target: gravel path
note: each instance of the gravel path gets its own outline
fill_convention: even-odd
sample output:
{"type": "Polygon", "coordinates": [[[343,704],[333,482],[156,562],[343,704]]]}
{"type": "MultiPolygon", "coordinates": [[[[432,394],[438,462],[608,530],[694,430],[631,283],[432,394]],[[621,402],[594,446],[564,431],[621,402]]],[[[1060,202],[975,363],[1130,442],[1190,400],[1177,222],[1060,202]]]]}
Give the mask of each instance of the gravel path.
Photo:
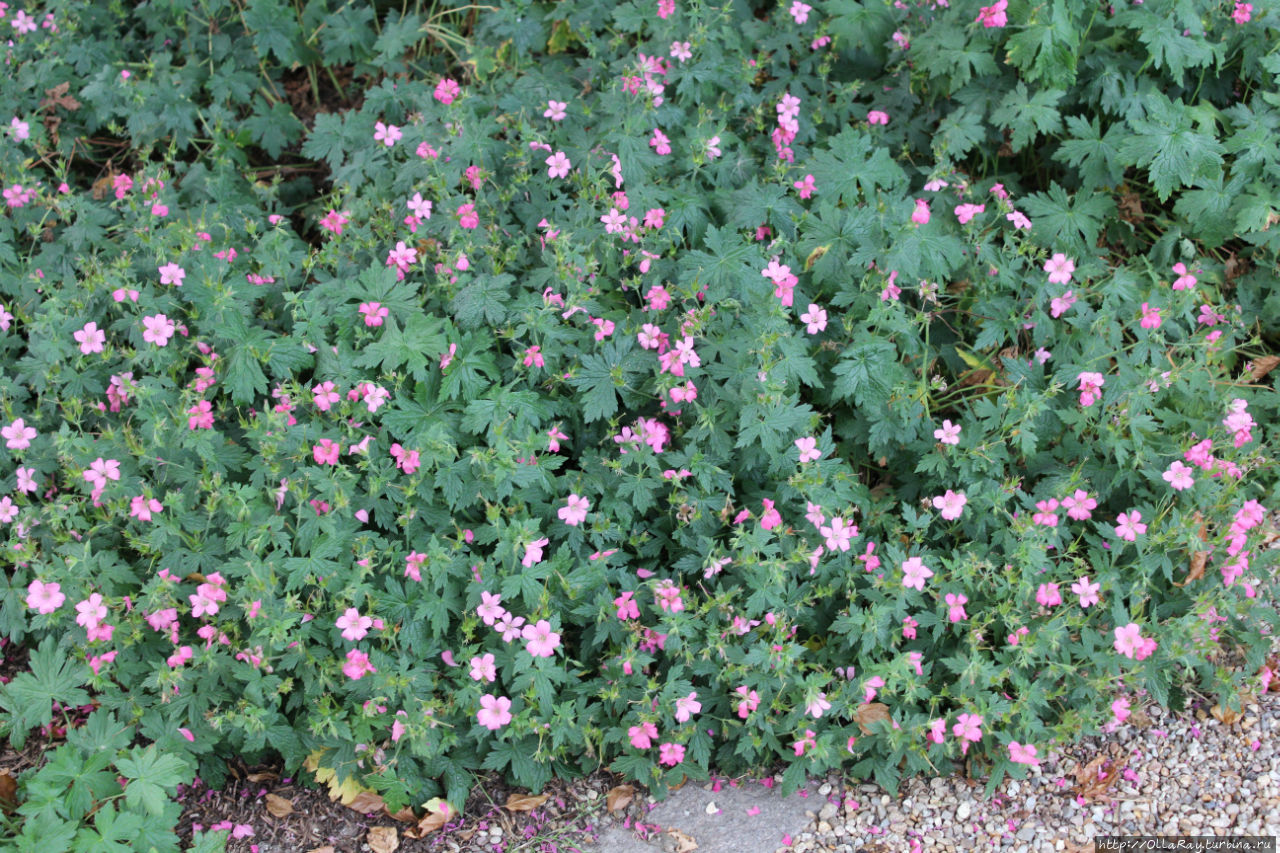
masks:
{"type": "Polygon", "coordinates": [[[1091,850],[1096,835],[1280,835],[1280,694],[1273,692],[1243,706],[1243,715],[1228,726],[1201,708],[1175,715],[1152,706],[1134,714],[1123,728],[1106,736],[1087,739],[1048,762],[1023,781],[1008,780],[990,801],[982,799],[982,786],[956,776],[911,780],[903,785],[897,802],[876,785],[823,784],[828,801],[813,816],[813,825],[780,851],[837,851],[843,853],[894,851],[961,851],[985,849],[1034,852],[1091,850]],[[1081,784],[1076,772],[1093,783],[1081,784]]]}

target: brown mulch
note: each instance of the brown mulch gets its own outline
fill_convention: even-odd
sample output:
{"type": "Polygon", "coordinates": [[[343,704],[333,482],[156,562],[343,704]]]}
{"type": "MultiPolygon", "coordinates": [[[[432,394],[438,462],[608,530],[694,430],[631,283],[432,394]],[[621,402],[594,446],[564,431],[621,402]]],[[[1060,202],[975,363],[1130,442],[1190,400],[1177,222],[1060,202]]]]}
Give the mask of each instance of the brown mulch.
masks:
{"type": "Polygon", "coordinates": [[[394,829],[398,853],[492,853],[497,848],[509,853],[520,851],[572,851],[594,839],[598,823],[609,820],[604,807],[608,792],[620,779],[604,770],[574,781],[553,780],[541,794],[549,795],[544,805],[531,811],[511,812],[501,806],[517,791],[492,774],[473,789],[460,817],[418,840],[404,836],[412,826],[381,814],[362,814],[330,799],[326,790],[309,787],[299,778],[281,777],[279,766],[238,769],[232,766],[233,775],[222,790],[212,790],[200,784],[178,792],[185,809],[176,831],[185,842],[196,828],[207,830],[219,824],[251,827],[253,836],[228,839],[227,853],[308,853],[369,853],[372,828],[394,829]],[[501,845],[495,848],[490,832],[495,827],[502,828],[501,845]]]}

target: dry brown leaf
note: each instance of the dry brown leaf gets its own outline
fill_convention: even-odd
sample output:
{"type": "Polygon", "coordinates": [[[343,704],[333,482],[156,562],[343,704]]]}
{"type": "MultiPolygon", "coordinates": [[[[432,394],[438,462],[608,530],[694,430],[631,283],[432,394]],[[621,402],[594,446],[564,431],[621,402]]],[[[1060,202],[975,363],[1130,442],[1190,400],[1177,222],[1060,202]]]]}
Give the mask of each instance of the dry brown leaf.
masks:
{"type": "Polygon", "coordinates": [[[353,810],[363,814],[366,814],[385,810],[385,803],[382,797],[378,794],[366,791],[362,791],[357,794],[348,802],[343,803],[353,810]]]}
{"type": "Polygon", "coordinates": [[[690,836],[678,829],[667,829],[667,834],[674,839],[676,844],[675,853],[689,853],[699,848],[697,842],[690,836]]]}
{"type": "Polygon", "coordinates": [[[17,787],[16,780],[9,770],[0,770],[0,805],[8,812],[16,803],[16,795],[17,787]]]}
{"type": "Polygon", "coordinates": [[[405,837],[411,839],[420,839],[444,826],[454,814],[452,807],[445,801],[437,797],[425,804],[427,812],[422,818],[417,820],[416,826],[406,829],[404,833],[405,837]]]}
{"type": "Polygon", "coordinates": [[[292,814],[294,810],[292,801],[274,794],[268,793],[266,796],[266,807],[268,812],[273,816],[277,818],[282,818],[292,814]]]}
{"type": "Polygon", "coordinates": [[[1183,587],[1204,577],[1207,560],[1209,553],[1208,551],[1197,551],[1192,555],[1187,576],[1182,582],[1175,582],[1174,586],[1179,587],[1183,587]]]}
{"type": "Polygon", "coordinates": [[[882,703],[875,702],[861,705],[854,714],[854,719],[858,724],[864,735],[872,734],[871,725],[876,722],[885,721],[890,719],[888,706],[882,703]]]}
{"type": "Polygon", "coordinates": [[[540,795],[513,794],[509,796],[505,806],[509,811],[516,812],[522,811],[527,812],[532,811],[540,807],[549,799],[549,795],[544,794],[540,795]]]}
{"type": "Polygon", "coordinates": [[[314,848],[307,853],[335,853],[335,848],[331,845],[325,845],[325,846],[314,848]]]}
{"type": "Polygon", "coordinates": [[[395,827],[372,827],[368,829],[367,842],[372,853],[393,853],[400,847],[400,839],[395,827]]]}
{"type": "Polygon", "coordinates": [[[1271,355],[1258,358],[1253,360],[1253,366],[1250,375],[1253,380],[1260,380],[1273,370],[1277,365],[1280,365],[1280,356],[1271,355]]]}
{"type": "Polygon", "coordinates": [[[279,775],[277,773],[269,771],[264,771],[250,774],[246,777],[248,781],[255,782],[272,781],[278,779],[279,775]]]}
{"type": "Polygon", "coordinates": [[[387,813],[392,819],[405,823],[415,823],[418,819],[410,807],[405,807],[393,814],[387,813]]]}
{"type": "Polygon", "coordinates": [[[1087,800],[1093,800],[1103,797],[1120,776],[1121,768],[1119,762],[1112,760],[1104,755],[1099,755],[1082,767],[1078,767],[1075,772],[1077,784],[1074,790],[1076,794],[1083,797],[1087,800]]]}
{"type": "Polygon", "coordinates": [[[609,790],[606,797],[606,803],[607,811],[612,814],[626,808],[634,799],[635,790],[633,786],[629,785],[620,785],[609,790]]]}
{"type": "Polygon", "coordinates": [[[1211,715],[1221,723],[1228,726],[1232,726],[1242,718],[1243,713],[1220,704],[1215,704],[1211,709],[1211,715]]]}
{"type": "Polygon", "coordinates": [[[47,109],[52,106],[58,106],[71,111],[78,109],[81,105],[75,98],[67,95],[69,88],[69,82],[64,82],[52,88],[45,90],[46,98],[40,102],[41,109],[47,109]]]}

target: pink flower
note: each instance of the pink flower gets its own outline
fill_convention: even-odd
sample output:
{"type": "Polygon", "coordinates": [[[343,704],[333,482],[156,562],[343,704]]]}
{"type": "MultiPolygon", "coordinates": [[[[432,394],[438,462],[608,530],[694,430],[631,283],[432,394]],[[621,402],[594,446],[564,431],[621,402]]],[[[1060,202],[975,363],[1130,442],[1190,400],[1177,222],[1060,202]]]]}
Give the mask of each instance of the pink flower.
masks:
{"type": "Polygon", "coordinates": [[[373,619],[368,616],[362,616],[356,608],[348,608],[335,622],[335,626],[342,630],[342,637],[349,641],[358,641],[364,638],[373,624],[373,619]]]}
{"type": "Polygon", "coordinates": [[[1052,498],[1047,500],[1036,502],[1036,508],[1037,512],[1033,514],[1032,519],[1034,524],[1050,527],[1056,527],[1059,521],[1056,511],[1059,507],[1058,499],[1052,498]]]}
{"type": "Polygon", "coordinates": [[[1159,328],[1162,323],[1160,309],[1150,306],[1145,301],[1141,306],[1142,317],[1140,323],[1141,328],[1148,329],[1159,328]]]}
{"type": "Polygon", "coordinates": [[[375,132],[374,137],[375,141],[383,143],[387,147],[392,147],[402,136],[402,130],[397,126],[385,124],[381,121],[375,122],[375,132]]]}
{"type": "Polygon", "coordinates": [[[175,332],[175,324],[163,313],[143,318],[144,331],[143,340],[163,348],[175,332]]]}
{"type": "Polygon", "coordinates": [[[1243,2],[1236,2],[1234,8],[1232,15],[1233,21],[1239,25],[1243,25],[1251,20],[1251,14],[1254,8],[1252,4],[1243,2]]]}
{"type": "Polygon", "coordinates": [[[801,321],[807,324],[806,330],[808,334],[816,334],[822,331],[826,328],[828,316],[826,311],[815,304],[810,303],[806,312],[800,316],[801,321]]]}
{"type": "Polygon", "coordinates": [[[944,495],[933,497],[932,504],[934,508],[940,510],[941,517],[946,520],[954,520],[960,517],[967,502],[967,498],[964,493],[956,493],[949,488],[944,495]]]}
{"type": "Polygon", "coordinates": [[[478,227],[479,223],[479,217],[475,210],[475,205],[471,203],[460,205],[457,211],[460,227],[467,229],[474,229],[478,227]]]}
{"type": "Polygon", "coordinates": [[[957,718],[958,722],[952,728],[952,735],[962,740],[962,754],[966,754],[969,743],[981,740],[982,734],[980,730],[983,720],[980,715],[966,714],[960,714],[957,718]]]}
{"type": "Polygon", "coordinates": [[[982,7],[975,21],[981,22],[985,28],[1003,28],[1007,23],[1007,18],[1006,11],[1008,3],[1007,0],[998,0],[992,6],[982,7]]]}
{"type": "Polygon", "coordinates": [[[697,696],[697,692],[692,692],[686,697],[677,698],[676,703],[675,719],[681,723],[687,722],[693,715],[701,711],[702,705],[696,700],[697,696]]]}
{"type": "Polygon", "coordinates": [[[1081,372],[1077,377],[1080,384],[1080,404],[1085,407],[1089,407],[1099,399],[1101,389],[1105,382],[1103,374],[1095,372],[1081,372]]]}
{"type": "Polygon", "coordinates": [[[816,746],[815,731],[806,729],[804,735],[793,743],[794,752],[796,756],[802,756],[807,749],[811,749],[816,746]]]}
{"type": "Polygon", "coordinates": [[[692,55],[690,42],[673,42],[670,48],[670,56],[678,61],[683,62],[691,58],[692,55]]]}
{"type": "Polygon", "coordinates": [[[793,17],[797,24],[805,24],[812,7],[798,0],[794,0],[789,10],[789,14],[793,17]]]}
{"type": "Polygon", "coordinates": [[[549,168],[548,173],[550,178],[563,178],[567,176],[571,168],[571,163],[568,157],[562,151],[558,151],[550,157],[546,158],[545,162],[549,168]]]}
{"type": "Polygon", "coordinates": [[[1028,217],[1021,212],[1015,210],[1006,214],[1006,219],[1011,222],[1016,230],[1031,230],[1032,224],[1028,217]]]}
{"type": "Polygon", "coordinates": [[[1038,766],[1040,761],[1037,755],[1037,747],[1030,745],[1022,745],[1015,741],[1011,741],[1008,745],[1009,754],[1011,762],[1033,766],[1038,766]]]}
{"type": "Polygon", "coordinates": [[[1144,641],[1141,635],[1141,628],[1135,623],[1129,623],[1128,625],[1114,628],[1114,647],[1117,652],[1131,659],[1143,648],[1144,641]]]}
{"type": "Polygon", "coordinates": [[[944,597],[949,609],[948,616],[949,621],[953,623],[960,622],[967,618],[964,606],[968,601],[967,597],[962,594],[953,594],[949,593],[944,597]]]}
{"type": "Polygon", "coordinates": [[[1100,583],[1090,583],[1088,576],[1083,576],[1072,585],[1071,591],[1079,597],[1079,602],[1081,607],[1086,609],[1090,606],[1099,603],[1098,591],[1100,590],[1100,583]]]}
{"type": "Polygon", "coordinates": [[[1074,305],[1077,300],[1072,291],[1070,289],[1060,297],[1056,297],[1051,300],[1050,309],[1051,317],[1057,319],[1074,305]]]}
{"type": "Polygon", "coordinates": [[[1175,290],[1188,290],[1194,287],[1197,283],[1198,279],[1188,271],[1186,265],[1180,262],[1173,265],[1172,271],[1179,276],[1173,283],[1172,288],[1175,290]]]}
{"type": "Polygon", "coordinates": [[[816,719],[821,718],[825,712],[831,709],[832,705],[826,698],[826,692],[820,692],[814,696],[810,696],[806,703],[805,712],[816,719]]]}
{"type": "Polygon", "coordinates": [[[526,567],[532,566],[543,560],[543,550],[549,543],[549,539],[544,537],[526,545],[526,551],[521,564],[526,567]]]}
{"type": "Polygon", "coordinates": [[[499,729],[511,722],[512,718],[510,711],[512,703],[508,697],[496,697],[490,694],[481,697],[481,707],[477,714],[478,723],[492,731],[499,729]]]}
{"type": "Polygon", "coordinates": [[[976,215],[985,211],[985,205],[963,204],[955,207],[954,212],[958,220],[962,224],[966,224],[972,220],[976,215]]]}
{"type": "Polygon", "coordinates": [[[902,631],[904,639],[915,639],[917,635],[916,629],[920,623],[909,616],[904,618],[902,631]]]}
{"type": "Polygon", "coordinates": [[[147,498],[144,496],[134,496],[131,500],[131,517],[136,517],[141,521],[148,522],[152,520],[154,513],[158,513],[163,511],[163,506],[156,498],[147,498]]]}
{"type": "Polygon", "coordinates": [[[1042,584],[1037,588],[1036,599],[1037,603],[1045,607],[1059,606],[1062,602],[1058,584],[1054,583],[1048,584],[1042,584]]]}
{"type": "Polygon", "coordinates": [[[1126,698],[1122,697],[1113,701],[1110,706],[1113,714],[1113,722],[1117,724],[1121,724],[1130,716],[1130,701],[1126,698]]]}
{"type": "Polygon", "coordinates": [[[933,572],[924,565],[922,558],[917,556],[906,560],[901,567],[904,574],[903,586],[909,588],[914,588],[922,592],[927,578],[933,577],[933,572]]]}
{"type": "Polygon", "coordinates": [[[186,273],[184,269],[175,263],[171,262],[163,266],[158,268],[161,284],[166,285],[182,286],[186,273]]]}
{"type": "Polygon", "coordinates": [[[341,452],[341,445],[329,439],[322,439],[313,446],[313,458],[317,464],[337,465],[339,456],[341,452]]]}
{"type": "Polygon", "coordinates": [[[344,228],[349,223],[350,211],[344,211],[340,212],[332,209],[320,220],[320,226],[324,229],[330,231],[336,235],[340,236],[344,228]]]}
{"type": "Polygon", "coordinates": [[[1068,516],[1074,520],[1088,520],[1091,516],[1091,511],[1097,507],[1097,501],[1091,497],[1083,490],[1077,489],[1073,495],[1062,499],[1061,506],[1066,509],[1068,516]]]}
{"type": "Polygon", "coordinates": [[[822,452],[816,448],[817,439],[813,437],[804,437],[794,441],[795,446],[799,449],[800,453],[799,460],[801,464],[817,460],[822,456],[822,452]]]}
{"type": "Polygon", "coordinates": [[[943,744],[945,739],[946,724],[945,719],[941,719],[932,720],[929,726],[929,732],[926,738],[936,744],[943,744]]]}
{"type": "Polygon", "coordinates": [[[685,747],[682,745],[668,742],[660,745],[659,750],[659,763],[663,765],[674,767],[682,762],[685,755],[685,747]]]}
{"type": "Polygon", "coordinates": [[[424,220],[430,219],[433,206],[433,202],[423,199],[420,192],[415,192],[415,195],[407,203],[407,208],[416,216],[424,220]]]}
{"type": "Polygon", "coordinates": [[[867,116],[867,122],[871,125],[887,125],[889,121],[889,117],[886,112],[878,110],[871,110],[867,116]]]}
{"type": "Polygon", "coordinates": [[[640,725],[630,727],[628,731],[629,740],[632,746],[637,749],[646,749],[650,748],[652,744],[652,739],[658,738],[658,731],[655,724],[651,722],[645,722],[640,725]]]}
{"type": "Polygon", "coordinates": [[[764,508],[760,522],[761,526],[764,530],[769,531],[774,529],[781,525],[782,521],[781,515],[774,505],[774,501],[769,499],[763,499],[762,501],[764,508]]]}
{"type": "Polygon", "coordinates": [[[461,92],[461,87],[459,83],[450,78],[443,78],[437,85],[433,93],[435,99],[447,105],[451,105],[461,92]]]}
{"type": "Polygon", "coordinates": [[[470,677],[476,681],[486,681],[491,683],[496,680],[496,669],[495,656],[491,653],[487,653],[482,656],[474,656],[470,661],[470,677]]]}
{"type": "Polygon", "coordinates": [[[482,603],[477,609],[477,614],[487,626],[493,626],[496,620],[500,618],[507,613],[500,605],[502,596],[498,594],[492,594],[486,591],[481,591],[482,603]]]}
{"type": "Polygon", "coordinates": [[[1148,525],[1141,524],[1141,513],[1135,510],[1128,514],[1122,513],[1118,516],[1118,523],[1115,528],[1115,532],[1118,537],[1130,542],[1136,541],[1136,536],[1145,533],[1148,525]]]}
{"type": "Polygon", "coordinates": [[[622,621],[627,621],[639,618],[639,613],[638,606],[634,599],[634,592],[628,591],[623,593],[617,598],[613,599],[613,603],[617,609],[616,614],[618,619],[622,621]]]}
{"type": "Polygon", "coordinates": [[[1062,253],[1055,253],[1044,265],[1044,271],[1049,273],[1048,282],[1054,284],[1065,284],[1069,282],[1075,269],[1074,261],[1068,258],[1062,253]]]}
{"type": "Polygon", "coordinates": [[[927,224],[930,220],[931,214],[927,201],[923,199],[915,199],[915,208],[911,216],[911,221],[917,225],[927,224]]]}
{"type": "Polygon", "coordinates": [[[103,351],[106,337],[104,331],[98,328],[96,322],[89,322],[80,330],[73,334],[74,339],[80,344],[80,351],[86,355],[103,351]]]}
{"type": "Polygon", "coordinates": [[[558,102],[554,100],[548,100],[548,108],[544,111],[543,116],[557,122],[563,120],[566,116],[567,102],[558,102]]]}
{"type": "Polygon", "coordinates": [[[1179,461],[1174,461],[1166,472],[1161,476],[1177,492],[1191,487],[1195,483],[1192,474],[1192,469],[1179,461]]]}
{"type": "Polygon", "coordinates": [[[358,311],[364,315],[364,321],[367,327],[377,327],[382,325],[384,320],[389,314],[389,309],[377,302],[367,302],[360,305],[358,311]]]}
{"type": "Polygon", "coordinates": [[[546,620],[541,620],[534,624],[527,625],[523,628],[522,637],[526,642],[526,650],[534,657],[552,657],[555,651],[560,645],[561,634],[552,631],[550,623],[546,620]]]}
{"type": "Polygon", "coordinates": [[[659,18],[664,20],[675,12],[675,0],[658,0],[657,7],[657,14],[659,18]]]}
{"type": "Polygon", "coordinates": [[[841,518],[833,517],[828,525],[823,525],[818,532],[825,537],[825,543],[827,548],[844,552],[850,551],[850,540],[858,535],[858,528],[846,522],[841,518]]]}
{"type": "Polygon", "coordinates": [[[78,603],[75,607],[77,613],[76,622],[88,630],[96,628],[107,615],[107,609],[100,594],[95,592],[86,599],[78,603]]]}
{"type": "Polygon", "coordinates": [[[807,199],[811,197],[816,189],[814,176],[808,173],[803,180],[793,182],[794,188],[799,191],[799,194],[802,199],[807,199]]]}
{"type": "Polygon", "coordinates": [[[67,597],[60,591],[60,584],[55,582],[45,583],[39,580],[33,580],[27,588],[28,594],[26,601],[27,606],[41,614],[51,614],[61,607],[67,597]]]}
{"type": "Polygon", "coordinates": [[[952,424],[951,420],[944,420],[941,428],[935,429],[934,436],[940,443],[948,445],[958,445],[961,429],[958,425],[952,424]]]}
{"type": "Polygon", "coordinates": [[[668,137],[660,131],[660,129],[654,128],[652,137],[649,142],[649,146],[654,148],[656,153],[660,156],[664,156],[671,153],[671,148],[668,137]]]}
{"type": "Polygon", "coordinates": [[[558,517],[569,526],[579,526],[585,519],[591,503],[585,498],[572,493],[568,498],[567,504],[558,510],[558,517]]]}

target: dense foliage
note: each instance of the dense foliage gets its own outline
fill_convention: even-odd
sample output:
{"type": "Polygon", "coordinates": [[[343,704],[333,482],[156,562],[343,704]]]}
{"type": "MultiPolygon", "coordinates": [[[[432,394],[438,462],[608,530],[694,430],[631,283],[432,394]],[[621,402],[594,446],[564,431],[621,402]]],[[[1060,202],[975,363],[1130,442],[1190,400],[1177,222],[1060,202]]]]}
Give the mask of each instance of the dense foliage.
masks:
{"type": "Polygon", "coordinates": [[[1267,678],[1270,568],[1258,546],[1276,469],[1264,449],[1275,436],[1280,252],[1280,22],[1272,6],[1160,0],[1111,7],[1080,0],[916,3],[503,2],[496,8],[176,0],[4,10],[12,34],[0,103],[5,214],[0,220],[1,514],[8,558],[0,589],[0,635],[29,650],[29,666],[0,689],[3,729],[15,747],[82,707],[93,712],[19,788],[20,846],[58,835],[84,851],[140,835],[159,851],[176,849],[169,795],[196,773],[217,783],[227,755],[319,762],[378,790],[393,810],[438,794],[459,805],[476,771],[501,770],[522,787],[606,765],[652,786],[785,763],[787,784],[836,766],[886,784],[967,758],[995,784],[1075,737],[1122,724],[1138,691],[1177,705],[1188,682],[1229,702],[1267,678]]]}

